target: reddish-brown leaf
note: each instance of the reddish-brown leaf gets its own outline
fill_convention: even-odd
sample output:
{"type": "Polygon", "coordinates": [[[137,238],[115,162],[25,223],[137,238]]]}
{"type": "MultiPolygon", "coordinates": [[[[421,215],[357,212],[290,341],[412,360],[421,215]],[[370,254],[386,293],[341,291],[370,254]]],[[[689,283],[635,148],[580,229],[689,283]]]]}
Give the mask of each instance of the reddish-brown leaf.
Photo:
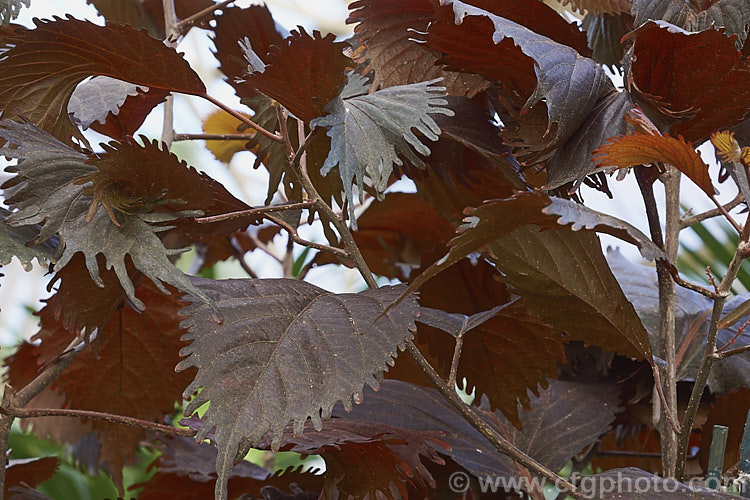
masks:
{"type": "MultiPolygon", "coordinates": [[[[578,25],[567,21],[552,8],[542,2],[529,2],[525,0],[472,0],[471,4],[475,6],[524,26],[539,34],[547,37],[556,42],[573,48],[580,54],[587,57],[591,56],[591,51],[588,47],[585,34],[578,29],[578,25]]],[[[617,1],[629,1],[627,0],[613,0],[617,1]]]]}
{"type": "Polygon", "coordinates": [[[329,34],[324,37],[316,30],[311,37],[302,27],[292,31],[291,36],[285,39],[281,46],[271,48],[266,59],[268,64],[263,72],[258,71],[246,76],[246,84],[281,103],[293,114],[306,123],[325,114],[324,107],[337,96],[347,80],[345,72],[350,65],[349,59],[342,53],[347,43],[335,41],[335,35],[329,34]]]}
{"type": "Polygon", "coordinates": [[[728,128],[741,121],[750,105],[750,60],[737,51],[734,41],[715,29],[709,29],[696,33],[689,33],[668,24],[661,25],[649,21],[627,36],[634,41],[632,66],[628,78],[631,89],[639,94],[664,115],[680,120],[670,126],[670,134],[684,136],[688,141],[697,142],[707,139],[713,131],[728,128]]]}
{"type": "Polygon", "coordinates": [[[216,17],[216,26],[213,30],[214,34],[213,41],[216,48],[215,55],[220,64],[219,69],[225,76],[227,81],[235,90],[238,96],[242,98],[251,97],[257,93],[245,83],[237,81],[247,73],[248,65],[238,41],[248,38],[254,51],[265,63],[269,62],[268,53],[271,46],[282,46],[285,37],[277,31],[274,21],[267,7],[263,5],[258,4],[244,8],[240,8],[232,6],[223,8],[223,14],[216,17]]]}
{"type": "MultiPolygon", "coordinates": [[[[120,306],[125,295],[114,271],[105,268],[105,260],[103,255],[97,255],[97,261],[104,286],[100,287],[92,280],[86,267],[83,254],[79,253],[62,269],[58,272],[50,283],[49,288],[59,281],[56,293],[47,300],[47,307],[55,319],[59,321],[64,329],[70,332],[75,332],[84,329],[87,336],[91,334],[94,329],[104,327],[116,309],[120,306]]],[[[130,275],[134,278],[136,272],[131,268],[130,275]]]]}
{"type": "Polygon", "coordinates": [[[435,481],[422,462],[444,463],[436,451],[445,452],[451,448],[443,439],[440,431],[414,431],[386,424],[346,419],[334,419],[327,422],[321,431],[315,432],[308,422],[309,431],[298,437],[293,437],[290,428],[285,432],[283,449],[307,455],[320,454],[326,462],[326,479],[323,489],[332,499],[337,493],[346,498],[384,498],[395,499],[408,497],[407,488],[415,488],[422,496],[435,486],[435,481]]]}
{"type": "Polygon", "coordinates": [[[355,60],[360,64],[369,63],[363,70],[366,74],[374,70],[373,88],[383,88],[426,81],[439,77],[445,78],[441,84],[446,87],[448,94],[472,97],[488,87],[489,83],[479,75],[457,73],[445,70],[435,64],[438,57],[413,40],[413,31],[426,31],[428,26],[435,18],[435,9],[431,0],[360,0],[350,4],[351,13],[347,23],[352,24],[358,23],[354,30],[361,45],[354,55],[355,60]]]}
{"type": "Polygon", "coordinates": [[[68,101],[76,85],[85,78],[94,75],[104,75],[152,88],[191,94],[205,93],[205,86],[182,57],[159,40],[152,38],[144,31],[110,22],[105,27],[70,17],[66,19],[55,18],[51,21],[35,20],[36,28],[32,30],[19,30],[7,40],[14,45],[6,52],[0,66],[0,107],[5,110],[5,118],[24,116],[46,131],[64,141],[80,134],[69,119],[67,112],[68,101]]]}
{"type": "MultiPolygon", "coordinates": [[[[180,338],[186,331],[178,326],[182,318],[177,312],[185,305],[178,300],[176,290],[172,289],[172,295],[163,295],[151,282],[143,282],[137,293],[147,304],[146,310],[140,313],[127,306],[118,310],[103,329],[99,331],[94,347],[79,354],[67,369],[57,378],[53,387],[42,392],[33,402],[40,398],[47,400],[54,399],[54,394],[62,395],[64,399],[57,404],[76,408],[131,416],[151,421],[160,420],[174,411],[175,402],[181,401],[181,392],[194,376],[194,372],[175,374],[174,367],[179,360],[180,338]]],[[[39,432],[49,434],[60,441],[73,442],[86,432],[82,425],[95,431],[102,445],[100,460],[108,462],[112,474],[116,482],[121,483],[121,468],[131,459],[145,433],[142,429],[94,420],[84,425],[79,419],[48,419],[41,427],[32,422],[39,432]],[[56,426],[65,426],[67,420],[75,422],[81,430],[70,434],[60,433],[56,426]]],[[[54,318],[51,309],[47,307],[41,311],[41,330],[35,338],[42,341],[40,345],[23,348],[25,354],[9,359],[9,381],[15,387],[22,387],[31,373],[25,365],[42,366],[61,353],[75,335],[66,331],[54,318]],[[30,363],[29,349],[37,361],[30,363]]]]}
{"type": "MultiPolygon", "coordinates": [[[[530,314],[520,302],[502,310],[498,315],[465,334],[458,372],[458,380],[466,377],[468,384],[466,389],[470,394],[475,387],[477,395],[485,394],[489,399],[492,407],[502,410],[505,416],[516,425],[521,425],[518,413],[519,399],[524,408],[529,406],[529,389],[538,395],[538,386],[546,387],[548,378],[557,378],[557,364],[565,361],[564,336],[530,314]]],[[[450,312],[472,315],[509,302],[511,297],[505,286],[498,281],[499,273],[490,265],[481,261],[473,264],[466,258],[425,284],[420,290],[420,305],[450,312]]],[[[433,328],[427,327],[418,321],[417,341],[426,346],[442,368],[450,365],[454,350],[455,338],[433,328]]]]}
{"type": "Polygon", "coordinates": [[[143,123],[150,112],[159,104],[165,100],[169,92],[163,89],[153,88],[144,93],[139,92],[137,95],[128,96],[122,106],[120,106],[117,114],[108,114],[106,120],[103,124],[97,121],[91,124],[91,129],[120,141],[123,141],[134,135],[143,123]]]}
{"type": "MultiPolygon", "coordinates": [[[[556,381],[551,383],[549,388],[541,392],[539,397],[532,398],[531,409],[522,414],[523,428],[518,430],[499,414],[482,407],[478,411],[487,421],[492,423],[503,436],[527,454],[553,470],[559,470],[569,459],[587,446],[597,441],[599,435],[607,430],[618,408],[618,395],[611,385],[556,381]]],[[[339,406],[334,413],[346,420],[353,419],[416,430],[442,431],[452,449],[441,453],[449,456],[473,475],[483,479],[497,477],[517,477],[528,473],[499,452],[453,409],[435,389],[423,388],[397,381],[384,381],[379,391],[365,391],[363,403],[355,407],[346,415],[339,406]]],[[[441,474],[439,480],[445,480],[445,475],[441,474]]]]}
{"type": "MultiPolygon", "coordinates": [[[[117,144],[102,145],[106,152],[90,162],[99,169],[85,179],[93,182],[92,190],[96,198],[98,192],[105,200],[116,192],[115,200],[123,198],[134,205],[124,210],[128,212],[154,209],[172,212],[188,210],[200,210],[207,216],[249,209],[250,207],[233,196],[218,182],[191,167],[154,141],[143,138],[144,146],[133,141],[117,144]]],[[[192,238],[198,238],[210,235],[223,236],[257,221],[257,217],[245,217],[217,223],[201,224],[184,218],[175,223],[179,232],[192,238]]]]}
{"type": "Polygon", "coordinates": [[[594,161],[601,167],[613,167],[624,168],[661,162],[673,165],[687,176],[694,182],[709,196],[717,194],[711,182],[708,172],[708,168],[691,144],[687,142],[681,137],[660,136],[641,134],[612,137],[608,139],[608,143],[596,149],[594,161]]]}
{"type": "Polygon", "coordinates": [[[14,487],[24,485],[33,488],[48,480],[53,476],[60,464],[60,459],[56,457],[45,457],[41,458],[22,459],[10,460],[5,472],[4,497],[9,498],[9,490],[14,487]]]}

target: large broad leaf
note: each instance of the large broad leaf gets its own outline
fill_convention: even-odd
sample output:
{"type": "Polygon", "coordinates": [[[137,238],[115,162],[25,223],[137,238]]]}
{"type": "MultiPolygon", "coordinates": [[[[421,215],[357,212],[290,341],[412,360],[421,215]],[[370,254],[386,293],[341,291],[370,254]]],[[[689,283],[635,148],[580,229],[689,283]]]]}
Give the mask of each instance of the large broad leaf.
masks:
{"type": "Polygon", "coordinates": [[[417,162],[414,151],[426,156],[430,154],[430,150],[414,133],[413,128],[432,141],[436,141],[441,131],[430,114],[440,114],[452,116],[453,112],[445,106],[448,102],[442,98],[444,87],[434,86],[438,80],[386,88],[370,94],[347,97],[348,92],[361,93],[363,89],[345,88],[341,96],[330,103],[327,116],[314,119],[310,126],[330,128],[327,134],[331,139],[331,149],[322,169],[324,176],[337,165],[349,205],[350,217],[354,220],[354,201],[352,186],[355,179],[361,202],[364,194],[364,176],[368,176],[377,192],[382,194],[387,186],[394,164],[403,165],[400,155],[417,162]]]}
{"type": "Polygon", "coordinates": [[[188,357],[178,365],[178,370],[196,366],[199,373],[184,393],[186,397],[203,388],[186,409],[188,415],[210,400],[210,405],[204,416],[206,421],[198,436],[203,438],[215,426],[218,447],[217,468],[219,475],[216,490],[217,497],[225,498],[228,475],[236,456],[241,457],[271,429],[273,435],[272,447],[278,448],[283,431],[289,421],[294,421],[295,433],[301,433],[306,420],[310,417],[316,429],[322,428],[321,418],[329,417],[334,404],[341,400],[351,409],[351,397],[360,402],[364,383],[377,387],[379,377],[405,341],[411,338],[417,311],[416,299],[412,296],[381,317],[382,312],[403,291],[403,287],[388,287],[355,294],[335,295],[307,283],[294,280],[229,280],[217,281],[195,278],[194,283],[216,303],[225,321],[221,326],[211,319],[205,304],[195,303],[184,311],[189,332],[184,338],[194,342],[181,352],[188,357]]]}
{"type": "Polygon", "coordinates": [[[524,109],[529,109],[544,99],[548,109],[547,144],[551,145],[570,136],[580,125],[601,97],[613,89],[612,83],[601,68],[592,60],[582,56],[573,49],[537,33],[522,25],[494,13],[457,0],[443,0],[438,22],[430,26],[427,38],[428,46],[446,54],[441,60],[449,69],[480,73],[507,86],[509,96],[514,91],[521,94],[524,109]],[[513,61],[512,71],[506,65],[496,64],[498,56],[505,56],[503,60],[513,61]],[[519,86],[515,80],[522,80],[526,82],[519,86]],[[507,42],[503,44],[504,39],[512,40],[515,45],[507,42]]]}
{"type": "Polygon", "coordinates": [[[698,143],[706,139],[716,130],[728,128],[742,120],[750,105],[750,89],[746,83],[750,78],[750,61],[738,51],[733,41],[714,29],[708,29],[698,32],[689,32],[666,22],[649,21],[627,36],[634,41],[632,64],[628,79],[630,86],[665,116],[679,119],[668,129],[672,136],[682,135],[689,141],[698,143]]]}
{"type": "MultiPolygon", "coordinates": [[[[152,144],[146,147],[135,144],[108,146],[109,154],[99,158],[90,158],[72,149],[30,123],[3,121],[0,125],[0,136],[17,147],[5,147],[0,152],[7,157],[19,159],[19,163],[5,170],[19,174],[3,184],[9,205],[17,210],[5,220],[11,226],[42,225],[33,243],[44,242],[56,233],[60,235],[62,254],[56,265],[56,270],[62,269],[78,251],[83,252],[92,279],[103,287],[96,255],[104,255],[108,268],[113,268],[130,300],[142,309],[144,304],[135,297],[133,284],[126,268],[125,259],[128,255],[137,268],[158,285],[163,281],[190,293],[201,294],[167,257],[181,251],[166,249],[157,234],[171,228],[154,224],[175,220],[184,214],[176,211],[152,212],[157,205],[171,201],[176,210],[202,207],[187,205],[177,199],[183,195],[192,201],[195,190],[204,195],[197,200],[209,198],[211,194],[227,193],[229,200],[236,200],[218,185],[152,144]],[[169,179],[168,184],[140,183],[155,177],[128,177],[130,170],[121,168],[123,158],[129,169],[156,172],[153,176],[169,179]],[[172,160],[162,164],[162,169],[149,168],[150,160],[172,160]],[[80,185],[80,178],[93,180],[94,186],[80,185]],[[176,196],[172,200],[162,198],[170,195],[176,196]]],[[[207,200],[209,204],[223,203],[227,196],[207,200]]]]}
{"type": "MultiPolygon", "coordinates": [[[[505,437],[523,451],[552,470],[559,470],[572,457],[585,447],[597,441],[599,435],[608,430],[618,406],[618,394],[606,385],[553,382],[548,390],[542,391],[539,397],[533,397],[530,410],[522,413],[522,429],[518,430],[500,414],[483,409],[477,410],[505,437]]],[[[347,414],[338,406],[335,415],[350,419],[373,422],[415,430],[439,430],[446,434],[442,438],[452,446],[449,451],[438,449],[439,453],[446,454],[476,477],[483,478],[512,477],[525,474],[524,469],[516,465],[507,457],[502,455],[452,408],[436,390],[416,386],[402,382],[386,380],[377,392],[367,390],[362,404],[356,406],[347,414]]]]}
{"type": "Polygon", "coordinates": [[[634,134],[625,136],[609,137],[608,143],[594,150],[596,163],[602,167],[610,167],[625,168],[662,162],[672,165],[682,172],[700,187],[707,195],[711,197],[717,194],[708,173],[708,167],[690,143],[686,142],[682,137],[678,138],[667,136],[640,134],[634,134]]]}
{"type": "Polygon", "coordinates": [[[246,84],[281,103],[293,114],[305,122],[309,121],[326,114],[324,109],[329,102],[338,96],[347,79],[344,71],[352,62],[342,53],[347,43],[335,42],[334,34],[329,34],[324,37],[318,31],[314,31],[312,38],[304,29],[298,28],[278,47],[274,47],[266,56],[266,66],[245,77],[246,84]]]}
{"type": "Polygon", "coordinates": [[[639,26],[650,20],[663,20],[683,28],[689,31],[724,28],[724,36],[738,35],[735,42],[737,50],[741,50],[746,39],[750,28],[750,5],[744,0],[721,0],[702,3],[708,7],[701,11],[695,8],[695,3],[678,0],[633,0],[633,14],[635,18],[635,26],[639,26]]]}
{"type": "MultiPolygon", "coordinates": [[[[609,137],[626,134],[626,123],[624,119],[633,106],[630,94],[626,92],[617,92],[613,91],[601,97],[580,126],[567,140],[556,149],[547,163],[547,179],[546,188],[551,189],[562,186],[570,182],[579,183],[586,176],[596,171],[596,165],[593,159],[595,149],[604,144],[609,137]]],[[[521,135],[521,141],[526,139],[521,135]]]]}
{"type": "Polygon", "coordinates": [[[459,234],[450,243],[449,252],[412,281],[409,290],[416,290],[426,281],[465,257],[476,251],[482,251],[489,243],[526,225],[531,224],[547,229],[570,224],[573,231],[584,229],[607,233],[636,245],[644,257],[650,260],[667,258],[663,252],[642,232],[625,221],[595,211],[572,201],[549,196],[538,190],[533,192],[520,192],[509,198],[493,200],[476,208],[468,209],[466,223],[458,229],[459,234]]]}
{"type": "Polygon", "coordinates": [[[349,5],[352,10],[347,23],[358,23],[354,30],[361,45],[354,55],[355,60],[362,64],[369,62],[365,69],[366,74],[374,70],[373,89],[417,83],[441,77],[449,95],[472,97],[490,85],[481,75],[465,74],[448,71],[435,64],[438,57],[420,44],[412,40],[415,31],[425,31],[435,16],[435,9],[431,0],[359,0],[349,5]]]}
{"type": "Polygon", "coordinates": [[[0,153],[7,157],[20,160],[18,165],[6,167],[6,172],[18,174],[1,185],[9,207],[17,210],[5,220],[10,226],[24,226],[41,223],[38,234],[31,242],[35,244],[46,241],[61,229],[67,221],[82,214],[85,210],[84,204],[80,203],[81,187],[73,184],[76,179],[96,171],[96,167],[86,164],[87,156],[73,149],[30,124],[3,120],[0,124],[0,136],[16,147],[0,149],[0,153]]]}
{"type": "Polygon", "coordinates": [[[574,339],[631,357],[651,361],[651,349],[647,333],[638,316],[608,266],[601,249],[599,240],[594,234],[564,230],[542,231],[528,225],[496,240],[488,245],[492,261],[504,275],[503,280],[513,293],[522,296],[528,310],[574,339]]]}
{"type": "Polygon", "coordinates": [[[82,137],[67,115],[68,102],[77,84],[91,75],[105,75],[131,83],[164,90],[192,94],[205,94],[205,86],[182,57],[159,40],[150,37],[143,31],[109,22],[106,26],[99,26],[87,21],[57,18],[52,21],[35,20],[36,29],[20,31],[5,40],[9,47],[0,62],[0,108],[4,109],[6,118],[23,116],[61,140],[68,141],[70,137],[82,137]]]}
{"type": "MultiPolygon", "coordinates": [[[[163,419],[165,415],[173,413],[175,402],[181,400],[181,392],[195,374],[194,369],[176,375],[172,368],[179,360],[180,338],[185,332],[179,325],[180,320],[179,311],[185,304],[179,301],[176,294],[164,295],[146,281],[137,291],[149,305],[143,313],[126,306],[116,311],[94,340],[95,347],[81,352],[55,381],[55,390],[47,389],[31,403],[33,406],[54,394],[62,396],[62,401],[55,405],[130,416],[150,421],[163,419]]],[[[100,460],[107,461],[115,478],[121,480],[121,469],[133,456],[145,434],[143,429],[101,421],[82,422],[77,419],[50,418],[30,420],[39,435],[49,434],[57,440],[74,443],[80,433],[67,431],[66,425],[83,426],[83,434],[92,430],[97,433],[102,446],[100,460]]],[[[55,318],[49,306],[41,311],[41,330],[35,337],[39,345],[23,344],[33,351],[31,359],[22,356],[13,357],[8,360],[10,383],[18,389],[29,381],[28,377],[58,356],[77,335],[77,331],[67,332],[55,318]]]]}
{"type": "Polygon", "coordinates": [[[9,216],[11,212],[4,208],[0,208],[0,265],[8,265],[14,256],[18,259],[26,271],[32,270],[32,262],[35,258],[39,264],[47,264],[55,261],[57,252],[57,246],[54,239],[34,246],[26,246],[26,242],[32,240],[38,233],[38,227],[30,226],[12,227],[5,223],[5,219],[9,216]]]}

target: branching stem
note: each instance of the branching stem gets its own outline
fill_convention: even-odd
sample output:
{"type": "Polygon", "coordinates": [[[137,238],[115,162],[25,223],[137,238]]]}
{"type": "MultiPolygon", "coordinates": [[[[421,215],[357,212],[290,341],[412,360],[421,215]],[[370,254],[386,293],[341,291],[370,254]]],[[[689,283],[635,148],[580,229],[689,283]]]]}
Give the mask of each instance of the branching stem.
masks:
{"type": "Polygon", "coordinates": [[[70,409],[4,408],[7,413],[13,417],[20,418],[33,418],[49,416],[55,416],[72,417],[105,421],[114,423],[118,423],[171,435],[180,436],[191,437],[195,436],[195,430],[184,428],[178,428],[168,425],[156,422],[152,422],[132,417],[87,410],[70,409]]]}
{"type": "Polygon", "coordinates": [[[213,14],[217,10],[235,1],[236,0],[225,0],[206,8],[176,23],[176,28],[183,34],[194,24],[213,14]]]}
{"type": "Polygon", "coordinates": [[[248,141],[255,138],[255,134],[239,133],[222,134],[202,133],[198,134],[182,133],[174,134],[174,141],[199,140],[217,140],[221,141],[240,140],[248,141]]]}
{"type": "Polygon", "coordinates": [[[195,223],[213,223],[236,219],[256,215],[262,215],[285,211],[309,208],[316,204],[311,201],[304,201],[302,202],[260,207],[250,209],[212,216],[192,218],[195,223]]]}
{"type": "Polygon", "coordinates": [[[197,95],[207,100],[236,118],[266,137],[276,142],[283,142],[282,138],[278,135],[271,132],[262,127],[246,116],[238,112],[215,98],[206,93],[202,93],[197,95]]]}

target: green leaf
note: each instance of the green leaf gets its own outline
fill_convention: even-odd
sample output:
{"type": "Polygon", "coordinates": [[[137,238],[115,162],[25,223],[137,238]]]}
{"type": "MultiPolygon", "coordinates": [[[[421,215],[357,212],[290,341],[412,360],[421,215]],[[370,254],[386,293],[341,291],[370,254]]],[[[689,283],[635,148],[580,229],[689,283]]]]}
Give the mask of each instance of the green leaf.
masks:
{"type": "Polygon", "coordinates": [[[441,97],[446,88],[434,86],[440,79],[424,82],[386,88],[367,95],[345,96],[361,92],[352,89],[352,85],[347,85],[340,96],[332,101],[328,107],[329,114],[311,121],[311,127],[330,127],[327,135],[332,138],[331,149],[321,171],[325,175],[338,165],[348,203],[351,220],[355,220],[352,187],[355,178],[361,202],[364,194],[364,178],[366,174],[378,193],[382,194],[387,186],[394,165],[403,165],[400,154],[417,165],[422,163],[413,151],[428,156],[431,150],[411,131],[415,128],[430,140],[436,141],[441,130],[429,114],[441,114],[452,116],[454,112],[444,107],[448,102],[441,97]]]}
{"type": "Polygon", "coordinates": [[[211,280],[194,278],[192,282],[214,300],[225,322],[220,325],[208,318],[205,304],[195,302],[182,313],[188,317],[183,325],[190,330],[182,339],[194,341],[180,352],[188,357],[177,366],[178,371],[194,366],[198,368],[196,378],[184,392],[185,398],[203,388],[184,411],[187,416],[210,400],[203,427],[197,437],[202,440],[212,428],[216,427],[218,481],[216,492],[217,498],[226,498],[227,479],[235,459],[242,456],[271,430],[273,447],[278,449],[285,426],[293,420],[296,434],[300,434],[307,419],[311,419],[316,429],[322,428],[321,418],[328,418],[336,402],[343,401],[345,408],[351,408],[351,399],[360,402],[365,383],[375,388],[379,386],[378,379],[407,339],[411,339],[418,308],[415,296],[411,296],[385,314],[380,315],[405,287],[385,287],[356,294],[334,294],[299,280],[211,280]]]}
{"type": "Polygon", "coordinates": [[[5,26],[9,25],[10,21],[18,17],[22,5],[28,7],[30,6],[30,0],[0,0],[0,23],[5,26]]]}

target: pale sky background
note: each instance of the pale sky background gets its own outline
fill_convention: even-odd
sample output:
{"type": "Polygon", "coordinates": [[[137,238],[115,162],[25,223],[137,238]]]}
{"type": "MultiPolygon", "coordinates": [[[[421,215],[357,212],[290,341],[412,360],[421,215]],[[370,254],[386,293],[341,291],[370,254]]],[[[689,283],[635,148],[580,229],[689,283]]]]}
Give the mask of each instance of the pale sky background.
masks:
{"type": "MultiPolygon", "coordinates": [[[[48,279],[39,265],[27,274],[15,260],[12,264],[2,269],[6,276],[0,283],[0,345],[12,345],[21,337],[27,338],[36,332],[36,318],[26,313],[26,306],[38,310],[42,305],[38,300],[49,295],[44,289],[48,279]]],[[[217,161],[202,147],[202,141],[175,143],[172,150],[225,185],[234,195],[252,205],[261,205],[265,197],[267,177],[264,170],[252,171],[253,156],[249,153],[237,154],[229,167],[217,161]]],[[[308,29],[319,29],[324,33],[330,31],[347,37],[353,28],[344,24],[348,11],[345,0],[268,0],[268,5],[277,22],[288,29],[301,25],[308,29]]],[[[210,94],[227,103],[238,107],[239,103],[230,86],[222,81],[217,68],[217,62],[211,52],[213,46],[205,31],[193,29],[178,47],[207,85],[210,94]]],[[[631,174],[624,182],[609,181],[616,199],[610,200],[600,193],[584,187],[582,193],[587,206],[627,220],[648,234],[640,193],[633,178],[631,174]]],[[[95,9],[83,0],[52,1],[48,0],[31,0],[31,7],[23,10],[17,22],[29,26],[33,17],[46,18],[68,14],[103,24],[103,19],[97,16],[95,9]]],[[[201,131],[201,119],[216,109],[212,104],[197,98],[178,96],[176,100],[175,131],[179,133],[197,133],[201,131]]],[[[362,289],[364,284],[355,271],[333,266],[326,266],[310,272],[308,280],[327,289],[338,292],[362,289]]],[[[246,260],[261,277],[279,277],[281,272],[277,263],[260,252],[255,252],[246,260]]],[[[700,190],[686,180],[683,184],[683,203],[694,208],[695,213],[714,207],[700,190]]],[[[153,138],[160,137],[162,114],[158,108],[150,116],[139,132],[153,138]]],[[[641,260],[637,250],[628,244],[604,235],[602,244],[619,246],[630,259],[641,260]]],[[[247,277],[237,264],[220,264],[219,269],[222,277],[247,277]]],[[[701,148],[704,159],[709,163],[714,179],[718,170],[710,144],[701,148]]],[[[727,183],[720,186],[720,200],[729,201],[737,191],[727,183]]],[[[312,231],[307,237],[322,241],[319,232],[312,231]]],[[[396,190],[414,189],[407,183],[400,183],[396,190]]],[[[92,144],[102,141],[102,136],[92,134],[92,144]]],[[[252,2],[238,0],[237,5],[244,6],[252,2]]],[[[685,233],[685,239],[690,240],[690,235],[685,233]]],[[[286,238],[276,238],[282,243],[286,238]]]]}

